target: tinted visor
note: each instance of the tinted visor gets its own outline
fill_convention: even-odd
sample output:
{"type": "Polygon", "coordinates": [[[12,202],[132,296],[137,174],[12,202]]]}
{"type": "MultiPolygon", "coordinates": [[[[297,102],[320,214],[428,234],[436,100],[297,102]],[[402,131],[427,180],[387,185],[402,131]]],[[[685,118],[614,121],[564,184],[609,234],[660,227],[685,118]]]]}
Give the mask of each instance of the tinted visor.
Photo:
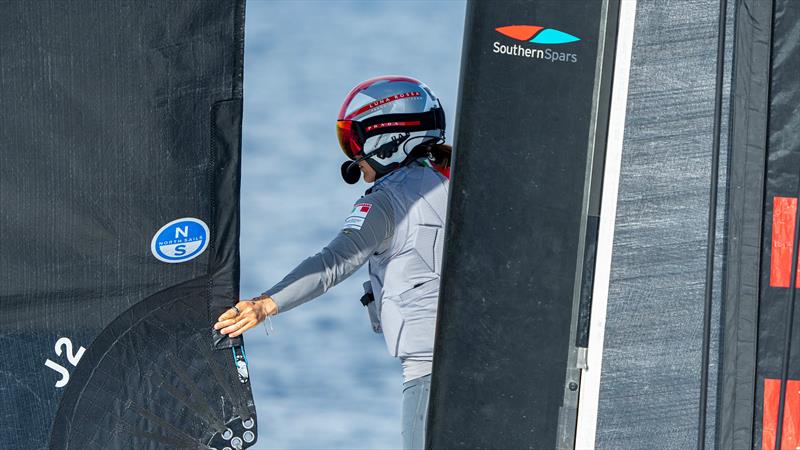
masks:
{"type": "Polygon", "coordinates": [[[356,159],[357,155],[362,151],[363,145],[363,139],[361,139],[361,135],[358,123],[350,120],[337,120],[336,127],[337,135],[340,146],[347,157],[351,159],[356,159]]]}
{"type": "Polygon", "coordinates": [[[434,108],[429,111],[422,113],[404,114],[385,114],[368,118],[360,121],[342,119],[337,121],[337,136],[341,147],[347,157],[355,160],[363,150],[364,145],[368,138],[381,134],[433,130],[438,129],[445,130],[444,114],[442,108],[434,108]]]}

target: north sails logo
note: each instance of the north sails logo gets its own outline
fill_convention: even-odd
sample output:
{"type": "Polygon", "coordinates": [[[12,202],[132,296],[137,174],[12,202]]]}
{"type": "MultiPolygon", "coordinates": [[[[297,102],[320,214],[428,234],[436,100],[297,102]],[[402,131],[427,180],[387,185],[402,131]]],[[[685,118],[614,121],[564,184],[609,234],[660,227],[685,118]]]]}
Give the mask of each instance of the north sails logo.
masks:
{"type": "MultiPolygon", "coordinates": [[[[495,29],[498,33],[515,40],[542,45],[557,45],[573,43],[582,40],[578,37],[553,28],[547,28],[542,26],[522,25],[511,25],[499,27],[495,29]]],[[[577,62],[577,54],[562,52],[547,48],[543,49],[526,47],[518,44],[508,45],[496,41],[493,45],[493,52],[503,54],[547,60],[553,62],[562,62],[573,63],[577,62]]]]}
{"type": "Polygon", "coordinates": [[[210,233],[207,225],[200,219],[188,217],[171,221],[156,232],[151,242],[151,252],[156,259],[166,263],[181,263],[195,258],[204,252],[207,247],[210,233]]]}

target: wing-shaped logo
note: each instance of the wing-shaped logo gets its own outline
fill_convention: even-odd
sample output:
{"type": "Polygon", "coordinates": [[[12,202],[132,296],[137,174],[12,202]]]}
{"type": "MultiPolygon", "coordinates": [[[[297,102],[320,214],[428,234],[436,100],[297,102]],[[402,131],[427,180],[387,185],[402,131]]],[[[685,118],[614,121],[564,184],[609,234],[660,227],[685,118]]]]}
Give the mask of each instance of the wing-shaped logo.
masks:
{"type": "Polygon", "coordinates": [[[580,38],[565,32],[551,28],[547,28],[539,26],[523,25],[510,25],[496,28],[496,31],[508,37],[521,41],[525,41],[538,44],[565,44],[579,41],[580,38]]]}

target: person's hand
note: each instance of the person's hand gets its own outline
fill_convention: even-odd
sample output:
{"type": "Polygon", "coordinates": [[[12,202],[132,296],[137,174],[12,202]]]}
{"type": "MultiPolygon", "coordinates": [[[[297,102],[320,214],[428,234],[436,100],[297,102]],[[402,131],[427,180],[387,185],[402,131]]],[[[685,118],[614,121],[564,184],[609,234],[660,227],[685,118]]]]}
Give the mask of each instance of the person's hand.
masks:
{"type": "Polygon", "coordinates": [[[268,295],[250,300],[245,300],[241,301],[218,317],[217,322],[214,326],[214,330],[220,330],[221,334],[231,337],[236,337],[265,320],[267,316],[273,315],[277,314],[278,310],[277,305],[268,295]]]}

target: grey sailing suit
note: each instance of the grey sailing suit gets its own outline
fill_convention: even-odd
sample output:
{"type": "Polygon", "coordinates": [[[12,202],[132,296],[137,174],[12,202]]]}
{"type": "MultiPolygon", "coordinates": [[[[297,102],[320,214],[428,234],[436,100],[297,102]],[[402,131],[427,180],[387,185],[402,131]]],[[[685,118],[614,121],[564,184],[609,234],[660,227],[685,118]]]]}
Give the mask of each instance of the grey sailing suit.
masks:
{"type": "Polygon", "coordinates": [[[430,373],[441,266],[448,184],[448,179],[429,167],[416,162],[386,175],[377,181],[369,193],[357,201],[343,228],[331,242],[317,254],[304,260],[281,281],[264,293],[274,300],[281,314],[320,295],[350,275],[369,260],[370,288],[376,300],[370,307],[375,314],[373,325],[376,331],[382,331],[390,354],[403,360],[406,381],[430,373]],[[410,365],[411,361],[420,361],[422,365],[410,365]]]}

